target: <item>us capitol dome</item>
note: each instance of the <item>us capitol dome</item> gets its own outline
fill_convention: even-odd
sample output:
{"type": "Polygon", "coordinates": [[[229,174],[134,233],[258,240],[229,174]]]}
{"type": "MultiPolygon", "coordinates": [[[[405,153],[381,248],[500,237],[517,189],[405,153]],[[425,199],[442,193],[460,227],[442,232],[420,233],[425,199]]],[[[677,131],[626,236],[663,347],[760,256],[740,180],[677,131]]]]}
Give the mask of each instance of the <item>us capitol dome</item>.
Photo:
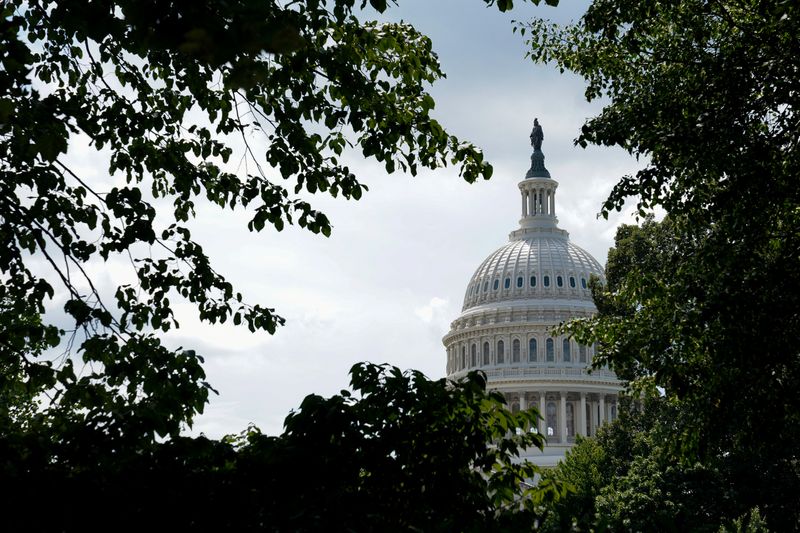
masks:
{"type": "Polygon", "coordinates": [[[592,316],[596,311],[588,285],[591,275],[604,279],[603,267],[587,251],[570,242],[568,232],[558,227],[555,198],[558,185],[545,167],[541,146],[543,139],[542,128],[535,119],[531,139],[533,149],[531,167],[518,185],[522,198],[520,227],[509,234],[509,242],[493,252],[480,264],[468,283],[460,316],[451,323],[450,331],[443,339],[447,354],[447,376],[456,379],[477,368],[486,374],[489,388],[502,392],[513,411],[536,406],[543,418],[536,429],[547,437],[544,452],[534,449],[525,451],[526,458],[541,466],[554,466],[575,442],[576,435],[593,436],[600,425],[617,417],[617,395],[622,387],[615,374],[606,368],[591,370],[595,347],[582,345],[567,337],[553,334],[553,327],[574,318],[592,316]]]}

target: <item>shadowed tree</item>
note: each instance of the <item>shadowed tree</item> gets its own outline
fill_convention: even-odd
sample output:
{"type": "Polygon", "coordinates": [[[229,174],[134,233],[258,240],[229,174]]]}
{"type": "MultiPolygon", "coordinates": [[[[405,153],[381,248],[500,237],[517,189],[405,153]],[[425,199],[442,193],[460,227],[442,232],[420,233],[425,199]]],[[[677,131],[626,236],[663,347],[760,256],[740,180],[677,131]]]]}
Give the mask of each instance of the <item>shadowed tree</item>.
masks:
{"type": "Polygon", "coordinates": [[[600,213],[621,209],[627,198],[635,201],[641,217],[653,207],[662,207],[669,215],[662,224],[646,220],[641,228],[627,227],[619,231],[615,251],[609,255],[607,287],[595,287],[598,318],[569,326],[581,342],[600,342],[599,365],[610,364],[622,378],[646,387],[658,386],[681,414],[666,434],[674,456],[688,462],[723,463],[736,474],[741,515],[758,504],[773,528],[796,528],[800,479],[796,442],[800,436],[800,354],[797,341],[800,336],[800,194],[796,177],[800,174],[800,40],[800,9],[796,3],[776,0],[728,1],[595,0],[578,23],[561,28],[540,20],[520,27],[530,35],[531,57],[577,73],[587,81],[586,99],[607,98],[601,114],[586,121],[576,143],[622,147],[645,162],[639,173],[619,179],[600,213]]]}

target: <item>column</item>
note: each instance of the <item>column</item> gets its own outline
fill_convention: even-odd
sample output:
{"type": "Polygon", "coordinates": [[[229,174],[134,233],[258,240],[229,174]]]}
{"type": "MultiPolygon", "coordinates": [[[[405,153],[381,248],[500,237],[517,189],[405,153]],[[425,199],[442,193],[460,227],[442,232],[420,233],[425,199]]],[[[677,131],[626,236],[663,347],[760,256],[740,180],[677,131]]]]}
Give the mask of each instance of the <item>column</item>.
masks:
{"type": "Polygon", "coordinates": [[[527,206],[528,202],[527,197],[528,194],[527,191],[523,190],[521,195],[522,199],[522,213],[523,217],[529,216],[528,215],[527,206]]]}
{"type": "Polygon", "coordinates": [[[585,437],[586,435],[587,424],[586,423],[586,396],[585,392],[581,392],[580,395],[579,418],[578,429],[578,434],[579,434],[585,437]]]}
{"type": "Polygon", "coordinates": [[[528,190],[527,195],[528,193],[528,211],[529,215],[533,216],[536,215],[535,204],[535,191],[531,190],[528,190]]]}
{"type": "Polygon", "coordinates": [[[540,430],[540,434],[547,436],[546,404],[545,399],[545,392],[541,391],[539,393],[539,410],[541,418],[539,422],[540,430]]]}
{"type": "Polygon", "coordinates": [[[551,216],[555,216],[555,211],[554,194],[555,190],[551,190],[550,193],[550,214],[551,216]]]}
{"type": "Polygon", "coordinates": [[[525,392],[521,392],[520,394],[519,392],[519,403],[520,411],[523,411],[527,409],[526,393],[525,392]]]}
{"type": "Polygon", "coordinates": [[[606,414],[605,409],[605,395],[601,394],[600,396],[599,403],[599,425],[603,424],[605,421],[606,414]]]}
{"type": "Polygon", "coordinates": [[[561,391],[560,396],[560,418],[559,422],[560,440],[561,443],[567,443],[566,406],[566,392],[561,391]]]}

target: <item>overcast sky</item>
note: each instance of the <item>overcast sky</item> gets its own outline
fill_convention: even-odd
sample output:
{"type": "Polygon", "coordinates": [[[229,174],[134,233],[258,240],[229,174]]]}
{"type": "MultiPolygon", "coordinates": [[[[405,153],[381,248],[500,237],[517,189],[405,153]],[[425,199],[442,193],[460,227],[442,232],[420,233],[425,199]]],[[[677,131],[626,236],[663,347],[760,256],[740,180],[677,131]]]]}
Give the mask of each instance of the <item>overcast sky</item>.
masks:
{"type": "MultiPolygon", "coordinates": [[[[219,391],[191,431],[215,437],[243,430],[251,421],[270,434],[280,433],[285,416],[310,392],[328,396],[347,386],[349,367],[364,360],[420,370],[435,379],[444,375],[445,355],[441,339],[459,313],[468,279],[486,256],[505,243],[521,217],[518,184],[529,167],[531,149],[528,137],[534,117],[538,117],[545,134],[543,149],[551,176],[560,182],[555,205],[561,227],[569,231],[572,240],[604,264],[617,224],[630,218],[597,219],[598,209],[618,177],[637,169],[637,163],[621,150],[573,147],[573,141],[585,119],[599,112],[599,105],[584,102],[582,80],[524,59],[525,44],[518,34],[512,34],[512,19],[523,20],[539,15],[563,22],[579,17],[586,3],[565,1],[558,8],[522,6],[506,15],[478,0],[403,0],[383,18],[408,21],[431,38],[447,76],[430,89],[437,103],[435,116],[449,131],[480,146],[495,169],[492,180],[467,185],[452,167],[411,177],[398,173],[388,176],[379,165],[356,158],[347,163],[370,189],[359,202],[313,195],[308,198],[332,220],[333,232],[330,239],[296,228],[252,234],[245,229],[248,215],[202,206],[192,227],[193,237],[203,244],[213,263],[249,301],[272,307],[288,321],[273,335],[249,333],[245,327],[200,325],[190,304],[176,304],[176,313],[183,328],[166,336],[169,345],[195,349],[205,356],[209,381],[219,391]]],[[[78,169],[100,181],[102,171],[91,151],[77,143],[69,154],[78,169]]],[[[127,277],[109,264],[95,266],[111,287],[127,277]]]]}

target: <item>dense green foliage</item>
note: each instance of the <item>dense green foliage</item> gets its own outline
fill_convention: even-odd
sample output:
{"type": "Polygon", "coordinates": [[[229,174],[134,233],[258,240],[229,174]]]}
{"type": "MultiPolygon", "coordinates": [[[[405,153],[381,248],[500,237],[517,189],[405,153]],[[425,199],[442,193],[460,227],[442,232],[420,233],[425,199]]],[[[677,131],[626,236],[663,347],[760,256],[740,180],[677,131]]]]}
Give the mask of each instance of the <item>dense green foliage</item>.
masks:
{"type": "Polygon", "coordinates": [[[677,415],[663,434],[670,456],[683,464],[725,469],[724,476],[735,481],[736,517],[758,506],[772,527],[789,530],[800,524],[800,463],[796,443],[800,437],[800,236],[800,114],[800,6],[795,2],[772,0],[667,1],[655,0],[596,0],[577,24],[562,28],[539,21],[523,28],[530,33],[533,59],[553,62],[586,78],[588,99],[608,98],[602,113],[586,122],[577,143],[620,146],[643,160],[643,170],[619,180],[603,208],[604,215],[634,198],[641,215],[659,205],[669,214],[663,224],[645,220],[643,227],[620,228],[614,253],[609,254],[607,286],[594,286],[599,316],[570,326],[581,342],[599,342],[601,349],[596,364],[609,364],[622,377],[642,389],[660,388],[677,415]]]}
{"type": "Polygon", "coordinates": [[[742,489],[738,487],[737,466],[729,461],[693,463],[675,461],[666,446],[669,429],[680,415],[665,397],[655,396],[633,405],[628,398],[624,399],[619,419],[601,429],[595,438],[580,440],[548,477],[569,485],[572,490],[567,497],[555,502],[541,528],[546,531],[564,531],[570,529],[604,531],[766,531],[757,506],[749,510],[746,501],[741,501],[742,489]]]}
{"type": "Polygon", "coordinates": [[[35,337],[40,327],[40,318],[36,315],[19,315],[15,313],[11,302],[0,302],[0,358],[0,438],[14,432],[28,431],[40,407],[38,396],[45,390],[48,382],[36,376],[29,377],[28,373],[30,361],[41,355],[47,344],[35,337]]]}
{"type": "Polygon", "coordinates": [[[217,441],[181,437],[139,448],[136,453],[118,454],[116,460],[95,464],[95,458],[75,453],[71,447],[37,441],[35,434],[20,443],[0,438],[0,477],[14,481],[15,490],[1,501],[4,528],[35,531],[148,530],[157,524],[157,530],[288,531],[340,530],[345,531],[474,531],[531,529],[543,503],[559,496],[558,484],[545,484],[534,490],[522,491],[519,484],[536,472],[531,464],[511,462],[521,447],[542,446],[542,436],[524,429],[536,425],[536,411],[510,413],[499,393],[485,393],[485,377],[475,372],[459,383],[429,380],[417,372],[403,373],[396,368],[359,363],[351,371],[353,389],[327,399],[311,395],[286,420],[286,431],[278,437],[265,436],[253,428],[238,436],[217,441]],[[41,490],[56,496],[42,503],[41,490]],[[60,459],[54,463],[48,460],[55,451],[60,459]],[[74,511],[91,506],[86,513],[74,511]]]}

